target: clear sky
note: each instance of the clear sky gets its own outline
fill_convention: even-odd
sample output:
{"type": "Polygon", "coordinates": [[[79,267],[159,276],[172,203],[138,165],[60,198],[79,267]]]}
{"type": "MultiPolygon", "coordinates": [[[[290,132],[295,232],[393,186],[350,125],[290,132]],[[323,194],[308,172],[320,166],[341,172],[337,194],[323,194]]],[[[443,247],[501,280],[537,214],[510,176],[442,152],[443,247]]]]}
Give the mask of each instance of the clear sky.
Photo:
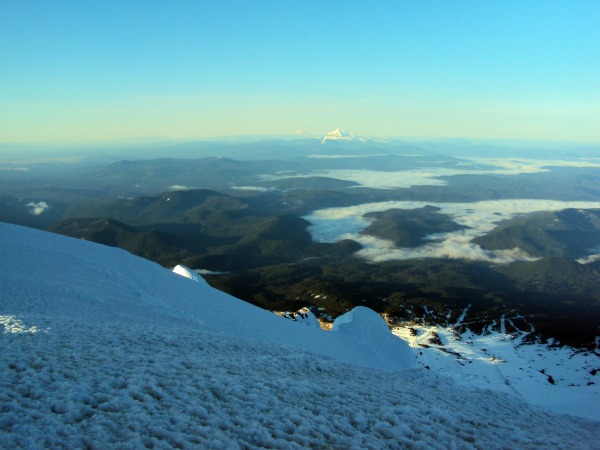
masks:
{"type": "Polygon", "coordinates": [[[600,1],[504,0],[440,1],[285,1],[150,0],[58,1],[0,0],[0,142],[24,142],[145,138],[192,139],[203,137],[254,134],[291,134],[300,130],[319,136],[338,126],[364,136],[502,138],[587,141],[600,142],[600,1]]]}

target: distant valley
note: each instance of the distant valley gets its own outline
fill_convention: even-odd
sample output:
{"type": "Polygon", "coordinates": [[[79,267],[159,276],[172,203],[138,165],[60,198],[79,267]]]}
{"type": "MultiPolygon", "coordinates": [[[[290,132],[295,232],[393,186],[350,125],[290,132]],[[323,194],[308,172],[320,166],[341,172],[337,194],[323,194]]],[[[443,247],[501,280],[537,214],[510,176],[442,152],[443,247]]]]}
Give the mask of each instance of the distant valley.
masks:
{"type": "Polygon", "coordinates": [[[277,311],[313,306],[324,318],[335,317],[356,305],[365,305],[396,320],[425,321],[437,310],[437,321],[455,322],[466,305],[475,332],[499,325],[499,318],[511,312],[526,315],[537,331],[531,340],[553,338],[565,343],[591,348],[598,345],[600,310],[600,161],[584,158],[537,158],[533,149],[527,157],[474,157],[467,151],[444,155],[437,146],[329,139],[323,142],[310,140],[265,141],[174,149],[186,158],[133,159],[102,163],[41,165],[31,164],[19,171],[7,161],[0,180],[0,221],[21,224],[125,249],[169,268],[181,263],[203,272],[211,285],[260,306],[277,311]],[[213,157],[215,147],[232,157],[213,157]]]}

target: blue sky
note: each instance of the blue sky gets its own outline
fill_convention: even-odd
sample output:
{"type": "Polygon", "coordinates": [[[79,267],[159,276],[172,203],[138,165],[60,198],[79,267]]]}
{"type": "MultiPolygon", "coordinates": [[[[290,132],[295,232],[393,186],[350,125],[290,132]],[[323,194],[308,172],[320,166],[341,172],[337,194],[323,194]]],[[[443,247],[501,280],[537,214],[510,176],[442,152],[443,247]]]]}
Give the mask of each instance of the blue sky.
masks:
{"type": "Polygon", "coordinates": [[[365,136],[499,138],[600,142],[600,1],[588,1],[302,1],[53,1],[1,0],[0,5],[0,142],[85,141],[138,138],[194,139],[203,137],[254,134],[291,134],[298,130],[319,136],[338,126],[365,136]]]}

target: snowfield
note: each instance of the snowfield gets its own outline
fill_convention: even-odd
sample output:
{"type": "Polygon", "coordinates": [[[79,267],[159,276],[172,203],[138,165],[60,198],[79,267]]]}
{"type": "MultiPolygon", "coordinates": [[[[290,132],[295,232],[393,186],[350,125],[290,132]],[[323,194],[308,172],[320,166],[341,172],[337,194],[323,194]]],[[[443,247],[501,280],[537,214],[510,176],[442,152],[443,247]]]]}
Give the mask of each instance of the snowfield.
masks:
{"type": "Polygon", "coordinates": [[[531,404],[542,406],[553,411],[600,420],[600,385],[596,383],[600,360],[597,352],[581,351],[565,346],[552,346],[545,344],[523,344],[527,332],[508,334],[497,332],[481,335],[468,331],[458,335],[454,328],[435,325],[412,325],[412,334],[409,327],[394,328],[394,333],[408,342],[418,351],[418,366],[427,368],[450,377],[458,384],[471,387],[475,386],[515,395],[531,404]]]}
{"type": "Polygon", "coordinates": [[[381,318],[367,308],[357,308],[336,321],[333,331],[322,331],[280,317],[219,292],[202,283],[175,274],[124,251],[12,225],[0,224],[0,448],[141,448],[471,448],[597,448],[600,437],[599,422],[552,412],[530,405],[512,395],[457,384],[451,378],[417,366],[414,349],[390,333],[381,318]]]}

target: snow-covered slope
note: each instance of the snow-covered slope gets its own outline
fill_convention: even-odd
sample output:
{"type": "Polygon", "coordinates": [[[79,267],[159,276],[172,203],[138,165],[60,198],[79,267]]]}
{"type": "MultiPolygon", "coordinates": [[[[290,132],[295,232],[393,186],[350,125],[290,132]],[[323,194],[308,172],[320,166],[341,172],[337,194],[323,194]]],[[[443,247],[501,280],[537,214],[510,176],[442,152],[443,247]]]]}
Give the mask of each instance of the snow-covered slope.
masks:
{"type": "Polygon", "coordinates": [[[392,336],[370,310],[359,308],[342,317],[333,331],[325,332],[277,316],[119,250],[12,225],[0,225],[0,448],[84,447],[275,448],[325,447],[332,448],[377,448],[516,447],[591,448],[600,440],[599,423],[539,410],[505,394],[460,387],[450,379],[423,369],[405,369],[413,364],[410,348],[392,336]]]}
{"type": "Polygon", "coordinates": [[[598,352],[578,350],[565,346],[524,342],[530,333],[524,331],[511,333],[491,331],[479,335],[469,331],[458,333],[456,326],[416,325],[395,328],[394,333],[406,340],[418,351],[418,365],[450,377],[458,384],[481,387],[511,394],[532,404],[543,406],[554,411],[600,420],[600,385],[596,383],[599,377],[600,361],[598,352]]]}
{"type": "MultiPolygon", "coordinates": [[[[397,344],[394,349],[380,349],[378,343],[361,337],[297,327],[291,322],[212,288],[206,283],[195,283],[185,276],[185,268],[178,266],[176,275],[154,263],[134,256],[122,250],[6,224],[0,224],[0,246],[4,256],[0,262],[4,296],[1,314],[28,318],[28,325],[48,329],[58,320],[70,319],[88,322],[137,323],[203,330],[297,347],[346,362],[367,367],[392,371],[416,366],[413,351],[406,343],[395,338],[390,332],[388,338],[397,344]]],[[[370,320],[361,325],[361,317],[352,324],[358,328],[371,326],[370,320]]]]}

